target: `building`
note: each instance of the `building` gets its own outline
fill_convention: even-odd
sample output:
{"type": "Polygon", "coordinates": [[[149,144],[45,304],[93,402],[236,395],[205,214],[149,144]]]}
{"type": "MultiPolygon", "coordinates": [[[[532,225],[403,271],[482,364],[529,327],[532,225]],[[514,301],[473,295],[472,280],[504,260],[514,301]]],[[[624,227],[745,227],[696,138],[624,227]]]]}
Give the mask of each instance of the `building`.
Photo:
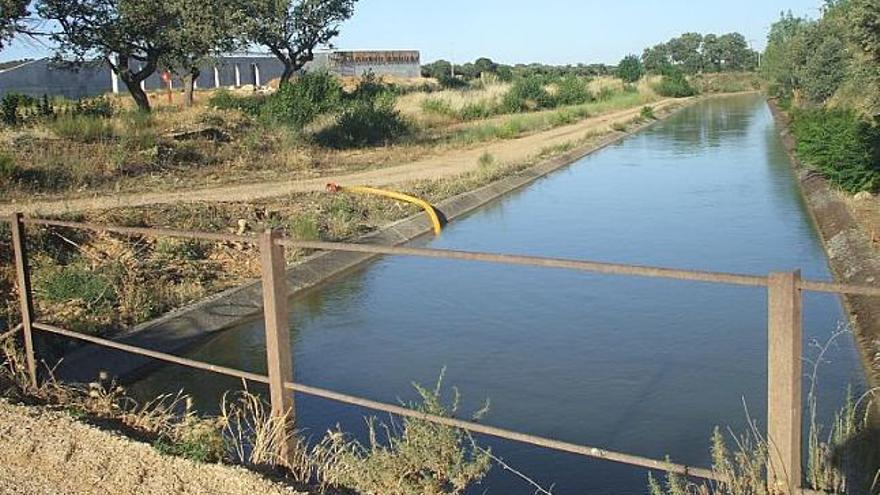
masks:
{"type": "MultiPolygon", "coordinates": [[[[73,99],[127,91],[105,61],[96,61],[73,65],[57,63],[50,59],[41,59],[26,62],[0,71],[0,96],[9,93],[19,93],[37,97],[44,95],[61,96],[73,99]]],[[[314,60],[306,65],[305,70],[325,70],[341,76],[359,76],[370,70],[378,76],[390,76],[404,78],[415,78],[421,75],[420,52],[414,51],[333,51],[316,53],[314,60]]],[[[261,87],[280,77],[283,71],[283,64],[274,56],[263,54],[239,54],[220,57],[213,63],[203,66],[196,81],[196,88],[204,89],[209,88],[250,86],[261,87]]],[[[158,70],[141,84],[147,90],[165,89],[158,70]]],[[[175,77],[171,81],[172,88],[182,88],[182,81],[175,77]]]]}

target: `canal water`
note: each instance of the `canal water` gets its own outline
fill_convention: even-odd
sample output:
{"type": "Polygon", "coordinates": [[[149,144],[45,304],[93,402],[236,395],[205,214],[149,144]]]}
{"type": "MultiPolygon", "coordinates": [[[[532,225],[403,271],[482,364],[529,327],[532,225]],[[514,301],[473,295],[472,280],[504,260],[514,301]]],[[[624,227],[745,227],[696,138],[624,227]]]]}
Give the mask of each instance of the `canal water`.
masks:
{"type": "MultiPolygon", "coordinates": [[[[307,384],[388,402],[416,399],[411,382],[432,384],[445,367],[445,383],[458,388],[462,394],[461,417],[490,399],[492,403],[484,423],[557,439],[700,466],[708,466],[710,437],[715,426],[746,432],[747,411],[762,426],[766,407],[766,293],[762,289],[654,279],[597,275],[557,270],[414,258],[384,258],[293,301],[291,319],[297,381],[307,384]]],[[[805,278],[830,280],[826,259],[799,193],[765,100],[758,94],[710,99],[686,109],[666,121],[581,160],[448,226],[442,235],[412,243],[433,247],[558,257],[763,275],[772,270],[801,269],[805,278]]],[[[480,437],[503,460],[559,494],[618,494],[646,492],[646,470],[480,437]]],[[[252,371],[265,371],[263,326],[257,321],[226,331],[190,354],[195,358],[252,371]]],[[[833,345],[819,374],[820,414],[827,419],[843,400],[848,386],[861,387],[860,369],[851,336],[833,345]]],[[[137,385],[139,393],[150,394],[182,388],[195,395],[201,408],[210,409],[224,390],[241,386],[234,379],[168,366],[137,385]]],[[[363,435],[366,410],[298,396],[299,426],[315,438],[337,423],[354,434],[363,435]]],[[[816,356],[811,340],[826,341],[842,321],[842,310],[835,295],[805,295],[805,355],[816,356]]],[[[496,467],[473,494],[534,494],[524,482],[496,467]]]]}

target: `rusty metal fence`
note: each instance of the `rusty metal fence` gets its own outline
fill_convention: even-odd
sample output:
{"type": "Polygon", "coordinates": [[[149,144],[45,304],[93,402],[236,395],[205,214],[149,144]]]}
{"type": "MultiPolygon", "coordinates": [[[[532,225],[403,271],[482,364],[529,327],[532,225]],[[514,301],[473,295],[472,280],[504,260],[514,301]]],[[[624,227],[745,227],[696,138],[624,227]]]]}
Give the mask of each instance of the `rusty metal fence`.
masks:
{"type": "Polygon", "coordinates": [[[37,330],[147,357],[161,361],[268,385],[273,414],[295,418],[294,392],[482,434],[574,454],[709,480],[724,481],[721,476],[710,469],[695,467],[528,434],[448,417],[433,415],[400,406],[340,393],[295,382],[289,331],[288,287],[286,279],[285,248],[447,259],[530,266],[626,276],[657,278],[766,288],[768,292],[768,367],[766,437],[769,448],[768,476],[775,487],[789,493],[810,493],[802,485],[802,291],[880,296],[880,287],[842,284],[800,279],[800,272],[776,272],[761,276],[607,263],[555,258],[393,246],[293,240],[271,231],[255,236],[155,228],[126,227],[24,217],[19,212],[6,220],[10,224],[23,321],[1,336],[0,342],[21,333],[30,380],[36,386],[38,379],[32,333],[37,330]],[[165,237],[250,244],[260,250],[268,372],[264,375],[212,364],[79,333],[35,321],[25,231],[27,225],[68,228],[132,236],[165,237]]]}

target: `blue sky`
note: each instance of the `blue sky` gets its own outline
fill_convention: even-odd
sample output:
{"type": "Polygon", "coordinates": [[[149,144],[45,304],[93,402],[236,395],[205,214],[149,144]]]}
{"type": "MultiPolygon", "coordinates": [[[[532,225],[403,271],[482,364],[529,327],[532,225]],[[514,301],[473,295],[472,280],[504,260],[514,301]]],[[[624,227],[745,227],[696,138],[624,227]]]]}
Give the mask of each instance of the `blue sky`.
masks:
{"type": "MultiPolygon", "coordinates": [[[[818,17],[821,0],[736,0],[716,1],[672,0],[660,1],[638,0],[543,0],[526,2],[519,0],[446,0],[436,1],[390,0],[359,0],[354,18],[342,25],[342,34],[334,44],[343,49],[419,49],[425,62],[441,58],[462,62],[485,56],[504,63],[539,62],[554,64],[606,62],[615,63],[628,53],[641,53],[642,49],[687,31],[724,33],[738,30],[758,48],[763,48],[770,24],[777,19],[781,11],[791,9],[795,14],[818,17]]],[[[0,53],[0,60],[40,56],[47,54],[47,49],[31,42],[19,42],[0,53]]]]}

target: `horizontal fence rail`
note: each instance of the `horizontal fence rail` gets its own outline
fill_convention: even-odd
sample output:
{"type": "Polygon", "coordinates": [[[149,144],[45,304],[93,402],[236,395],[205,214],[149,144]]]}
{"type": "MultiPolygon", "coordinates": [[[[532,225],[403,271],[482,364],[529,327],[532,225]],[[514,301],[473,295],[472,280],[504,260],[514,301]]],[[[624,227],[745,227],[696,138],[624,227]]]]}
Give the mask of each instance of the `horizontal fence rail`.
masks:
{"type": "Polygon", "coordinates": [[[258,236],[159,228],[113,226],[60,220],[23,218],[19,213],[1,220],[11,224],[22,311],[22,322],[0,336],[0,342],[20,333],[24,338],[30,381],[37,383],[31,332],[37,330],[174,364],[268,385],[273,413],[296,418],[291,391],[481,434],[588,457],[717,481],[725,481],[719,474],[709,469],[695,467],[541,437],[454,418],[434,415],[412,409],[297,383],[293,378],[293,359],[290,351],[287,296],[288,290],[284,261],[284,248],[404,256],[551,268],[614,275],[643,277],[766,288],[768,292],[768,437],[773,453],[768,464],[768,479],[775,489],[795,493],[813,493],[802,488],[800,395],[802,386],[800,371],[802,329],[801,291],[874,296],[880,296],[880,287],[802,280],[798,272],[774,273],[764,276],[610,263],[557,258],[382,245],[292,240],[268,231],[258,236]],[[260,249],[267,347],[268,376],[186,358],[80,333],[37,321],[34,317],[24,230],[25,225],[68,228],[135,236],[184,238],[208,241],[250,244],[260,249]]]}
{"type": "MultiPolygon", "coordinates": [[[[402,416],[424,420],[433,423],[477,433],[567,452],[589,457],[621,462],[642,467],[719,481],[719,476],[711,470],[699,468],[586,446],[579,445],[447,417],[434,415],[396,405],[365,399],[320,388],[286,381],[283,388],[304,394],[402,416]]],[[[35,322],[33,326],[36,329],[155,359],[169,363],[188,367],[263,384],[269,384],[269,376],[244,371],[123,344],[110,340],[82,334],[51,325],[35,322]]]]}
{"type": "MultiPolygon", "coordinates": [[[[584,271],[597,273],[702,282],[759,287],[768,287],[768,277],[755,275],[708,271],[679,269],[546,257],[488,253],[456,250],[335,242],[308,241],[280,238],[276,242],[287,247],[320,251],[335,251],[472,261],[584,271]]],[[[149,237],[170,237],[257,245],[259,240],[258,236],[205,232],[180,229],[114,226],[90,223],[45,219],[23,218],[22,224],[78,229],[127,235],[137,235],[149,237]]],[[[800,289],[817,292],[872,296],[880,296],[880,287],[854,284],[843,284],[823,281],[801,280],[799,284],[800,289]]],[[[9,223],[8,218],[0,220],[9,223]]]]}

